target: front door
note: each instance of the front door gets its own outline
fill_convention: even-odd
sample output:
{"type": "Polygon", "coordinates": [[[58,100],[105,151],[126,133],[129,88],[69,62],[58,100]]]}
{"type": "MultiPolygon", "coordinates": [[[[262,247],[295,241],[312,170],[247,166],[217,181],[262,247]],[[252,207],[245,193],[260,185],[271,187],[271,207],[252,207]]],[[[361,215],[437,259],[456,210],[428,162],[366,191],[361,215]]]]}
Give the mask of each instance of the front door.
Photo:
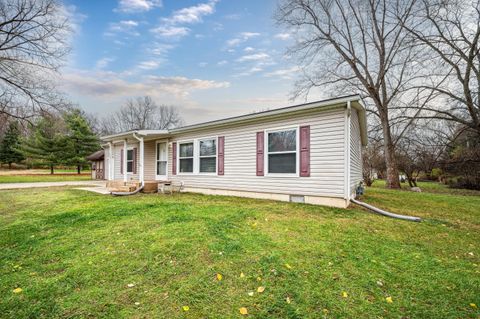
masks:
{"type": "Polygon", "coordinates": [[[159,180],[167,180],[167,160],[168,156],[167,147],[167,142],[157,142],[156,145],[156,179],[159,180]]]}

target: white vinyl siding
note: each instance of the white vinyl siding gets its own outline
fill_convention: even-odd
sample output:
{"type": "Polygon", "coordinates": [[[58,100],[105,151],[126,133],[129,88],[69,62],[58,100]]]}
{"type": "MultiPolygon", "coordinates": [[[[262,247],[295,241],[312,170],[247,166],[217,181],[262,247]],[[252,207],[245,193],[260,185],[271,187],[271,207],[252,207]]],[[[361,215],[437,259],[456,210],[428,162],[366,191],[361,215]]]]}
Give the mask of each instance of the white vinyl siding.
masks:
{"type": "Polygon", "coordinates": [[[363,179],[362,168],[362,148],[360,136],[360,132],[359,119],[357,110],[353,109],[352,108],[352,112],[350,122],[350,184],[351,196],[354,197],[356,188],[363,179]]]}
{"type": "Polygon", "coordinates": [[[221,128],[207,129],[175,135],[171,138],[171,142],[189,141],[206,136],[225,136],[224,175],[180,174],[171,176],[172,146],[169,142],[169,176],[171,180],[184,182],[185,187],[218,189],[257,192],[335,197],[344,198],[344,180],[345,176],[344,157],[344,115],[345,109],[340,108],[331,110],[318,110],[298,115],[289,115],[279,118],[268,118],[257,120],[253,123],[231,125],[221,128]],[[285,127],[310,125],[311,144],[310,155],[311,177],[266,176],[256,176],[256,132],[285,127]]]}

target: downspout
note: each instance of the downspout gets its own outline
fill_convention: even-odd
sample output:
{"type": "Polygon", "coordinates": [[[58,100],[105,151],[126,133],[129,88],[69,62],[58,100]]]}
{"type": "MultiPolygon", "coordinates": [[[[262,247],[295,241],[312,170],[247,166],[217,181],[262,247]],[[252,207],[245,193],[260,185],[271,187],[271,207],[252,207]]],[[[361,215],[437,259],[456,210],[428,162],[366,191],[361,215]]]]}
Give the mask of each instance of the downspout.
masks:
{"type": "Polygon", "coordinates": [[[376,213],[389,217],[400,219],[404,220],[417,222],[421,222],[421,218],[419,217],[402,215],[398,214],[391,213],[378,208],[363,202],[359,201],[355,199],[351,199],[351,202],[364,207],[371,210],[376,213]]]}
{"type": "Polygon", "coordinates": [[[127,181],[127,139],[124,139],[123,158],[123,180],[125,184],[127,181]]]}
{"type": "Polygon", "coordinates": [[[108,170],[108,180],[113,180],[114,178],[114,162],[112,154],[113,154],[113,147],[112,142],[108,142],[109,150],[108,159],[109,157],[108,165],[109,163],[108,170]]]}
{"type": "Polygon", "coordinates": [[[138,137],[135,131],[133,134],[132,134],[134,138],[138,140],[139,142],[140,148],[139,146],[140,156],[140,161],[139,173],[141,186],[143,189],[144,183],[144,141],[143,137],[138,137]]]}
{"type": "Polygon", "coordinates": [[[347,207],[349,205],[350,197],[350,140],[350,132],[351,110],[351,102],[347,101],[345,117],[345,139],[344,137],[345,150],[344,154],[345,158],[345,180],[344,178],[345,186],[344,193],[347,207]]]}

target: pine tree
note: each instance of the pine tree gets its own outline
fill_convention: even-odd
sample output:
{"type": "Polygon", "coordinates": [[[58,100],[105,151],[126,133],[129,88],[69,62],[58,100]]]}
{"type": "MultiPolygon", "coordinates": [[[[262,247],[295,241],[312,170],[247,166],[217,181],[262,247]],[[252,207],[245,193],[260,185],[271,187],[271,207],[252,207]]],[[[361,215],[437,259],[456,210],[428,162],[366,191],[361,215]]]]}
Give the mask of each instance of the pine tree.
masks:
{"type": "Polygon", "coordinates": [[[94,134],[87,121],[80,110],[72,110],[64,116],[68,132],[66,136],[66,145],[64,157],[66,164],[71,165],[75,165],[77,168],[77,173],[80,174],[83,165],[88,164],[86,157],[100,148],[99,141],[96,135],[94,134]]]}
{"type": "Polygon", "coordinates": [[[22,149],[24,154],[28,157],[34,159],[39,160],[50,167],[50,173],[54,175],[54,167],[57,165],[62,163],[64,158],[64,151],[66,143],[65,141],[63,123],[60,118],[50,117],[44,117],[37,122],[35,127],[31,129],[34,131],[29,138],[24,140],[22,149]]]}
{"type": "Polygon", "coordinates": [[[18,127],[18,122],[14,121],[9,123],[9,126],[5,133],[1,144],[0,145],[0,163],[7,163],[10,170],[12,163],[18,163],[25,159],[24,158],[23,154],[20,149],[20,131],[18,127]]]}

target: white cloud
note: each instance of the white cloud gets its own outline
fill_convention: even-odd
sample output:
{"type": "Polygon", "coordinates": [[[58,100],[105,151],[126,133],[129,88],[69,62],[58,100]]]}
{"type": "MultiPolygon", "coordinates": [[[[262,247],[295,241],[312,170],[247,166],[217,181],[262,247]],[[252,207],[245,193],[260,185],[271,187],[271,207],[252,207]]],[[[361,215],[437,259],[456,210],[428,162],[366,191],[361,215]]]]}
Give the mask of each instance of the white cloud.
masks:
{"type": "Polygon", "coordinates": [[[159,43],[154,43],[152,47],[148,50],[148,54],[149,53],[156,56],[164,56],[171,50],[175,48],[175,46],[171,44],[159,43]]]}
{"type": "Polygon", "coordinates": [[[149,11],[156,7],[161,7],[163,3],[159,0],[120,0],[119,3],[118,8],[114,10],[127,13],[144,12],[149,11]]]}
{"type": "Polygon", "coordinates": [[[150,30],[151,32],[155,34],[155,36],[165,38],[179,38],[184,36],[188,34],[190,30],[189,28],[185,27],[165,26],[160,26],[158,27],[150,30]]]}
{"type": "Polygon", "coordinates": [[[221,66],[226,65],[228,62],[229,61],[223,60],[216,63],[218,64],[216,65],[221,66]]]}
{"type": "Polygon", "coordinates": [[[111,57],[106,57],[97,61],[95,67],[98,69],[103,69],[108,66],[111,62],[115,61],[115,58],[111,57]]]}
{"type": "Polygon", "coordinates": [[[264,53],[255,53],[257,54],[245,55],[237,59],[238,62],[259,61],[269,60],[270,56],[268,54],[264,53]]]}
{"type": "Polygon", "coordinates": [[[230,82],[219,82],[211,80],[195,79],[178,76],[173,77],[153,76],[147,76],[136,82],[132,82],[125,79],[120,73],[112,72],[98,71],[92,72],[76,70],[71,70],[74,72],[65,73],[63,76],[62,85],[71,93],[78,95],[85,95],[91,98],[98,98],[107,101],[135,96],[148,95],[159,98],[168,96],[180,99],[188,97],[190,93],[196,91],[225,88],[230,86],[230,82]]]}
{"type": "Polygon", "coordinates": [[[135,36],[139,36],[140,34],[136,31],[136,27],[140,24],[136,21],[132,20],[123,20],[115,23],[111,23],[110,22],[108,30],[103,34],[107,36],[112,36],[116,34],[117,33],[126,33],[135,36]]]}
{"type": "Polygon", "coordinates": [[[242,50],[245,52],[252,52],[256,50],[252,47],[247,47],[242,50]]]}
{"type": "Polygon", "coordinates": [[[227,47],[232,47],[237,46],[242,43],[245,42],[254,37],[257,37],[261,35],[260,33],[254,32],[240,32],[237,37],[231,39],[226,42],[227,47]]]}
{"type": "Polygon", "coordinates": [[[257,67],[259,66],[254,66],[247,70],[240,73],[233,75],[236,77],[248,76],[253,74],[256,73],[263,71],[263,68],[257,67]]]}
{"type": "Polygon", "coordinates": [[[162,19],[165,22],[171,24],[190,24],[202,22],[202,17],[214,13],[216,1],[211,1],[207,3],[203,3],[193,6],[180,9],[174,12],[171,17],[162,19]]]}
{"type": "Polygon", "coordinates": [[[287,40],[291,38],[291,34],[289,33],[279,33],[275,35],[274,38],[282,40],[287,40]]]}
{"type": "Polygon", "coordinates": [[[214,13],[217,0],[213,0],[206,3],[202,3],[194,6],[183,8],[173,12],[171,16],[166,18],[161,19],[162,23],[157,27],[149,30],[159,37],[168,38],[180,38],[188,35],[191,30],[190,28],[183,26],[187,24],[193,24],[203,22],[203,17],[214,13]]]}
{"type": "Polygon", "coordinates": [[[160,62],[155,60],[150,60],[148,61],[144,61],[140,63],[139,62],[138,68],[145,70],[150,70],[158,68],[160,64],[160,62]]]}
{"type": "Polygon", "coordinates": [[[266,77],[275,77],[285,79],[293,79],[296,75],[301,70],[300,67],[297,66],[293,66],[293,67],[285,69],[281,69],[270,72],[265,74],[266,77]]]}
{"type": "Polygon", "coordinates": [[[241,35],[240,36],[245,39],[248,39],[254,37],[260,36],[260,33],[254,32],[243,32],[239,34],[241,35]]]}
{"type": "Polygon", "coordinates": [[[241,39],[237,38],[234,38],[227,41],[227,46],[231,47],[236,46],[243,42],[241,39]]]}

